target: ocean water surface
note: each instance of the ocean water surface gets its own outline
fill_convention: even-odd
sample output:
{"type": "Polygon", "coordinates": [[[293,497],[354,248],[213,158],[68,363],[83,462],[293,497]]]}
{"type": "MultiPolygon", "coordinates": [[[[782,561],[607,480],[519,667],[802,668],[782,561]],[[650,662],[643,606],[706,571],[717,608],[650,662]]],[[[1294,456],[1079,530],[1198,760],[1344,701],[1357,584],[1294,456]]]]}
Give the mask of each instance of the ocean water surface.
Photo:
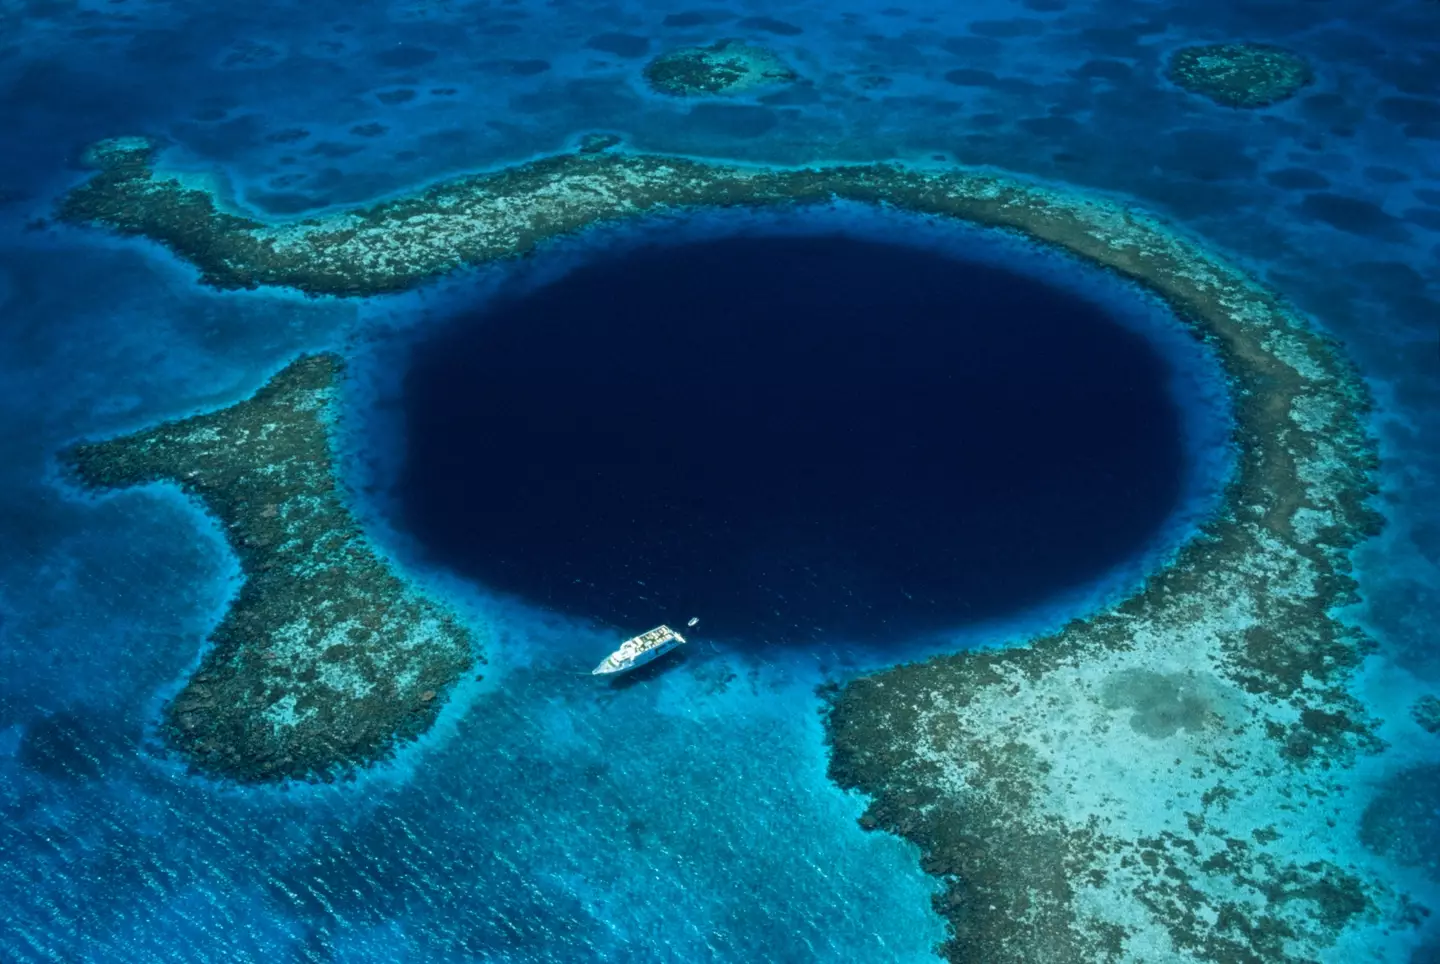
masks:
{"type": "MultiPolygon", "coordinates": [[[[0,675],[0,962],[931,961],[947,930],[913,845],[858,825],[867,801],[831,783],[818,687],[935,653],[1018,642],[1122,598],[1215,513],[1231,466],[1229,398],[1214,357],[1158,300],[1100,269],[999,233],[843,203],[787,213],[726,210],[608,225],[396,295],[339,300],[277,290],[215,291],[158,244],[53,222],[56,199],[84,178],[82,150],[106,136],[146,135],[235,212],[295,220],[574,147],[587,132],[614,132],[623,149],[786,166],[855,159],[988,166],[1137,203],[1252,272],[1334,337],[1374,392],[1384,531],[1354,554],[1361,598],[1345,613],[1378,643],[1355,684],[1390,748],[1356,771],[1349,803],[1374,817],[1353,846],[1391,854],[1395,886],[1440,907],[1439,738],[1409,721],[1415,700],[1440,691],[1440,653],[1431,616],[1440,605],[1440,303],[1440,5],[1422,0],[1282,4],[1043,0],[886,5],[472,2],[253,3],[242,7],[0,1],[0,675]],[[486,662],[458,686],[434,728],[392,760],[335,783],[240,787],[189,774],[155,729],[163,704],[192,670],[242,576],[218,523],[166,485],[88,496],[62,480],[55,456],[74,440],[112,435],[245,399],[298,353],[345,353],[336,466],[368,535],[400,572],[478,627],[486,662]],[[1280,43],[1309,59],[1315,80],[1291,100],[1253,112],[1221,106],[1169,84],[1162,64],[1178,45],[1229,40],[1280,43]],[[670,99],[647,90],[641,69],[657,53],[728,37],[771,46],[803,81],[728,98],[670,99]],[[689,645],[628,678],[596,681],[588,671],[627,634],[700,616],[689,645]],[[1373,835],[1407,841],[1399,858],[1373,835]]],[[[1378,946],[1336,948],[1328,961],[1430,962],[1440,950],[1431,917],[1378,946]]]]}

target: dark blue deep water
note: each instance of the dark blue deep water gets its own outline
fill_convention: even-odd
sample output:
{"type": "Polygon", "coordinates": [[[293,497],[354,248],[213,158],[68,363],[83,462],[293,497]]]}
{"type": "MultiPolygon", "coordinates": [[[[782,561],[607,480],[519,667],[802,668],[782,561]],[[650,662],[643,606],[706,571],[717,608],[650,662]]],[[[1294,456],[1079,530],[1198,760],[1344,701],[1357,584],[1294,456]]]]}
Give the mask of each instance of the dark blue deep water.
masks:
{"type": "MultiPolygon", "coordinates": [[[[628,149],[789,166],[839,160],[984,165],[1133,202],[1252,272],[1337,340],[1374,391],[1384,532],[1354,554],[1362,600],[1346,612],[1378,642],[1354,688],[1388,745],[1334,797],[1339,835],[1398,777],[1440,761],[1440,741],[1408,720],[1416,698],[1440,692],[1440,348],[1440,4],[1427,0],[856,0],[612,0],[253,0],[240,4],[123,0],[0,0],[0,964],[833,964],[931,964],[944,931],[914,847],[856,826],[866,802],[828,782],[817,684],[938,651],[1004,643],[1050,629],[1131,589],[1211,511],[1227,462],[1222,388],[1206,355],[1144,294],[1015,239],[847,207],[791,219],[734,212],[598,231],[401,296],[342,302],[271,291],[215,292],[156,245],[51,223],[55,200],[81,178],[80,152],[100,137],[146,134],[242,214],[296,218],[573,147],[587,131],[615,131],[628,149]],[[351,783],[247,791],[194,779],[158,745],[153,724],[238,586],[237,564],[216,524],[165,487],[82,500],[55,483],[55,454],[78,438],[107,436],[246,398],[298,353],[338,348],[352,359],[337,447],[366,531],[405,574],[481,629],[489,662],[416,747],[351,783]],[[1175,47],[1229,39],[1282,44],[1310,59],[1315,82],[1291,100],[1255,112],[1225,108],[1169,85],[1162,68],[1175,47]],[[648,55],[725,36],[771,45],[805,80],[784,90],[699,102],[649,94],[639,73],[648,55]],[[625,631],[701,616],[694,643],[626,686],[596,686],[588,671],[625,631]]],[[[1354,851],[1430,908],[1440,907],[1435,781],[1408,779],[1396,810],[1420,857],[1408,868],[1354,851]]],[[[1432,964],[1440,944],[1435,915],[1373,947],[1342,947],[1323,963],[1432,964]]]]}
{"type": "Polygon", "coordinates": [[[743,237],[643,248],[621,257],[600,257],[544,287],[448,321],[417,353],[405,380],[406,457],[398,497],[414,534],[442,564],[539,605],[625,627],[704,615],[706,632],[774,645],[838,637],[892,642],[1014,612],[1090,581],[1148,545],[1176,505],[1186,464],[1180,420],[1164,360],[1145,338],[1090,301],[1021,273],[910,246],[833,236],[743,237]]]}

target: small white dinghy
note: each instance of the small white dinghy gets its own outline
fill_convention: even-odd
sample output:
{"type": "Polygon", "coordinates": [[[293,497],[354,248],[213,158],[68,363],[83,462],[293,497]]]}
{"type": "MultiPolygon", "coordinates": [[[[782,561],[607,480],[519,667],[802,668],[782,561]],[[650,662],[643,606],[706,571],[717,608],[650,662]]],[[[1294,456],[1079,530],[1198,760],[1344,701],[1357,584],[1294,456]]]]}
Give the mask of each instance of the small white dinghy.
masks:
{"type": "MultiPolygon", "coordinates": [[[[622,673],[647,663],[687,641],[679,632],[662,625],[626,640],[617,650],[608,656],[592,671],[592,675],[606,675],[622,673]]],[[[687,624],[687,628],[692,627],[698,623],[698,618],[691,618],[687,624]]]]}

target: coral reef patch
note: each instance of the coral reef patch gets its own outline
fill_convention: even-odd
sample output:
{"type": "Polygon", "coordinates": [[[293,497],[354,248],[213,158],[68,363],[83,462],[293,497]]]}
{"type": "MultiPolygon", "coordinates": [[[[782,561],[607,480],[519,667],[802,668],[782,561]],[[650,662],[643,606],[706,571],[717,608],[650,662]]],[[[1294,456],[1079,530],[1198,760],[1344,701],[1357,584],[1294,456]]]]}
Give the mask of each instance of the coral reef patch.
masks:
{"type": "Polygon", "coordinates": [[[622,138],[617,135],[608,133],[593,132],[585,135],[581,138],[578,149],[581,154],[594,154],[601,153],[622,143],[622,138]]]}
{"type": "Polygon", "coordinates": [[[679,97],[727,95],[794,83],[799,77],[778,54],[768,48],[726,39],[707,46],[682,48],[656,57],[645,66],[644,75],[649,86],[658,93],[679,97]]]}
{"type": "Polygon", "coordinates": [[[253,397],[222,410],[170,422],[135,434],[75,446],[62,455],[64,466],[85,486],[109,491],[160,482],[176,485],[217,519],[242,567],[244,583],[213,633],[197,670],[164,709],[163,734],[196,771],[242,783],[334,778],[389,755],[397,745],[420,734],[432,723],[451,686],[474,662],[472,634],[454,616],[406,586],[373,551],[346,506],[336,481],[330,444],[333,398],[343,368],[337,356],[303,356],[279,373],[253,397]]]}
{"type": "Polygon", "coordinates": [[[409,197],[289,224],[268,224],[219,210],[213,197],[155,169],[153,151],[105,151],[105,168],[62,200],[61,217],[151,238],[198,266],[207,282],[220,287],[286,286],[319,295],[365,295],[404,289],[460,267],[527,251],[547,239],[608,220],[697,207],[826,204],[841,199],[1003,228],[1103,266],[1159,295],[1221,361],[1233,388],[1235,466],[1221,512],[1130,598],[1023,646],[957,653],[831,686],[826,692],[832,778],[872,799],[861,824],[901,834],[919,846],[924,868],[945,883],[935,902],[954,930],[941,952],[952,962],[1298,962],[1314,960],[1342,940],[1358,942],[1416,922],[1415,906],[1353,858],[1360,848],[1352,825],[1337,820],[1355,759],[1380,748],[1376,725],[1347,689],[1371,642],[1333,613],[1356,598],[1348,551],[1380,526],[1373,508],[1375,447],[1365,428],[1368,394],[1339,351],[1271,292],[1164,224],[1118,203],[986,171],[877,164],[774,170],[647,155],[572,153],[436,185],[409,197]]]}
{"type": "Polygon", "coordinates": [[[1167,77],[1177,86],[1228,107],[1251,109],[1267,106],[1290,98],[1313,80],[1312,69],[1304,58],[1286,49],[1266,44],[1247,43],[1184,46],[1172,54],[1167,67],[1167,77]]]}
{"type": "Polygon", "coordinates": [[[1425,730],[1431,733],[1440,734],[1440,698],[1433,695],[1427,695],[1417,700],[1412,710],[1412,714],[1417,723],[1425,730]]]}

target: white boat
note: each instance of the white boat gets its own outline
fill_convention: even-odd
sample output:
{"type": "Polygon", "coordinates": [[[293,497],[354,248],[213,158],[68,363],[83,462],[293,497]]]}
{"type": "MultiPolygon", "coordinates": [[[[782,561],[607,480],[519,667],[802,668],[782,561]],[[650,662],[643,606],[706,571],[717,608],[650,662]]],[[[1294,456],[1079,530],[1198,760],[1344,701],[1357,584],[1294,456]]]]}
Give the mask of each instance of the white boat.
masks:
{"type": "MultiPolygon", "coordinates": [[[[662,625],[626,640],[617,650],[608,656],[592,671],[592,675],[605,675],[625,672],[649,662],[687,641],[682,635],[666,625],[662,625]]],[[[692,620],[692,625],[699,620],[692,620]]]]}

